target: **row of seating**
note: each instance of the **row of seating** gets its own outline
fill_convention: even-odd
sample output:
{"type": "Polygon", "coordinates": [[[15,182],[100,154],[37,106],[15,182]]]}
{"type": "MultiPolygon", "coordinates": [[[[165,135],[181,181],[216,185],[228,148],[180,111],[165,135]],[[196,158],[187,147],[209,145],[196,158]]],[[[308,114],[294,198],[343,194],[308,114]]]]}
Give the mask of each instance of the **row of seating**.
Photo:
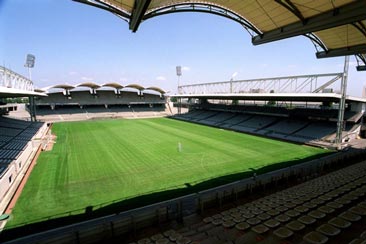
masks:
{"type": "MultiPolygon", "coordinates": [[[[230,129],[242,132],[251,133],[282,139],[299,142],[309,142],[324,141],[331,142],[328,138],[333,138],[336,131],[336,123],[330,122],[310,121],[305,121],[296,119],[274,116],[237,113],[215,111],[199,110],[195,110],[185,114],[176,115],[173,117],[181,120],[190,121],[212,126],[216,126],[221,128],[230,129]]],[[[348,126],[348,130],[352,130],[353,126],[348,126]]]]}
{"type": "Polygon", "coordinates": [[[21,152],[24,150],[28,143],[38,131],[43,124],[39,122],[33,122],[20,120],[3,117],[0,117],[0,165],[2,168],[6,168],[6,166],[14,160],[17,159],[21,152]]]}
{"type": "MultiPolygon", "coordinates": [[[[217,104],[209,103],[203,105],[201,104],[196,107],[198,109],[203,109],[221,111],[244,111],[248,113],[255,114],[274,114],[279,115],[283,117],[295,117],[303,119],[301,120],[306,120],[310,118],[317,119],[333,121],[337,121],[338,115],[338,109],[317,107],[318,108],[302,107],[296,107],[276,106],[266,106],[263,104],[242,104],[238,105],[228,104],[217,104]]],[[[347,110],[344,115],[344,119],[348,122],[356,123],[362,117],[362,113],[353,111],[347,110]]]]}
{"type": "Polygon", "coordinates": [[[29,126],[29,122],[25,121],[12,119],[3,117],[0,117],[0,127],[12,128],[19,129],[25,129],[29,126]]]}
{"type": "Polygon", "coordinates": [[[169,229],[148,237],[143,238],[130,244],[148,244],[152,243],[161,244],[233,244],[256,243],[312,243],[316,244],[325,243],[366,243],[366,161],[365,161],[337,171],[258,199],[254,201],[245,203],[203,218],[202,221],[175,229],[169,229]]]}
{"type": "Polygon", "coordinates": [[[146,104],[141,105],[121,106],[111,106],[107,108],[103,106],[86,106],[81,109],[79,105],[69,106],[56,106],[55,110],[53,110],[48,106],[37,107],[37,118],[43,121],[73,121],[94,119],[101,118],[127,118],[150,117],[160,117],[167,116],[167,112],[165,110],[165,104],[155,104],[151,107],[146,104]]]}

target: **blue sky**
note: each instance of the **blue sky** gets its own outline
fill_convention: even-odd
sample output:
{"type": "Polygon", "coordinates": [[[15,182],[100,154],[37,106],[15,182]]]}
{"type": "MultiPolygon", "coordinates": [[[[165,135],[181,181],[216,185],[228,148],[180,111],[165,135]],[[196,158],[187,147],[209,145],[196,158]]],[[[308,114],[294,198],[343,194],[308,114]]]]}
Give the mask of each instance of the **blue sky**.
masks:
{"type": "MultiPolygon", "coordinates": [[[[0,0],[0,63],[23,75],[28,76],[27,70],[24,68],[25,58],[28,53],[36,55],[36,66],[32,71],[32,78],[36,87],[40,88],[55,84],[64,83],[76,84],[81,82],[90,81],[101,84],[107,82],[118,82],[124,85],[136,83],[146,86],[158,86],[172,93],[176,92],[177,81],[175,67],[180,64],[183,68],[182,84],[188,84],[229,80],[233,74],[237,73],[236,80],[244,79],[322,73],[342,72],[344,58],[316,59],[314,45],[304,37],[298,37],[258,46],[251,45],[251,37],[243,27],[234,21],[210,14],[194,13],[178,13],[152,18],[142,23],[135,34],[130,31],[126,22],[109,12],[68,0],[0,0]]],[[[355,70],[356,60],[352,55],[348,82],[348,94],[361,97],[361,89],[366,83],[366,74],[355,70]]]]}

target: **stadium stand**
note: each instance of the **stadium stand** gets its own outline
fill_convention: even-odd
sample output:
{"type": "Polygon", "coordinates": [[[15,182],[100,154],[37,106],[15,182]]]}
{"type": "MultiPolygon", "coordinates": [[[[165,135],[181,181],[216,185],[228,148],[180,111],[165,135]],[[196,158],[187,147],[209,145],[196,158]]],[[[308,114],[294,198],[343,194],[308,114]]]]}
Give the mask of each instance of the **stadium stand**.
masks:
{"type": "Polygon", "coordinates": [[[84,120],[100,118],[130,118],[153,117],[160,117],[168,115],[172,113],[166,108],[165,97],[161,94],[140,93],[129,91],[121,91],[118,93],[112,90],[96,90],[93,94],[88,90],[71,91],[66,92],[56,92],[48,93],[48,97],[40,97],[36,100],[38,119],[42,121],[46,121],[50,122],[61,121],[84,120]]]}
{"type": "Polygon", "coordinates": [[[39,139],[42,138],[47,128],[46,124],[41,122],[35,122],[25,121],[4,117],[0,117],[0,208],[3,212],[6,202],[7,194],[11,192],[11,188],[14,184],[16,178],[26,170],[29,165],[29,158],[38,148],[40,142],[34,143],[35,138],[39,139]]]}
{"type": "Polygon", "coordinates": [[[258,132],[265,134],[269,134],[274,137],[279,137],[277,138],[283,139],[287,137],[285,136],[291,135],[307,126],[310,123],[305,121],[292,119],[293,120],[287,119],[284,119],[258,132]]]}
{"type": "Polygon", "coordinates": [[[272,124],[276,122],[277,118],[275,117],[273,117],[256,115],[245,121],[231,127],[232,129],[243,132],[251,132],[253,133],[259,130],[263,129],[272,124]]]}
{"type": "MultiPolygon", "coordinates": [[[[203,106],[192,107],[189,113],[181,114],[175,114],[173,118],[217,127],[227,129],[285,140],[300,143],[306,143],[321,146],[331,146],[335,139],[337,111],[334,109],[326,109],[304,108],[299,107],[288,109],[285,107],[279,107],[243,105],[206,104],[203,106]]],[[[345,115],[345,121],[348,123],[343,132],[343,140],[346,141],[356,138],[360,133],[361,112],[352,111],[348,111],[345,115]]]]}

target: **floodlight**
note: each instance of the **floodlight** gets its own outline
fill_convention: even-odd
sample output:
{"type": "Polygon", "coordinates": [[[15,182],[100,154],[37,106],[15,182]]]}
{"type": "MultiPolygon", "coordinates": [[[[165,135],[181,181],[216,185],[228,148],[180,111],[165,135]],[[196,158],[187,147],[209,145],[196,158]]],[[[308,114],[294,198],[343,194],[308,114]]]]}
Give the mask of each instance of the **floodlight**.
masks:
{"type": "Polygon", "coordinates": [[[181,66],[176,66],[176,72],[177,76],[181,76],[182,75],[182,71],[181,66]]]}
{"type": "Polygon", "coordinates": [[[25,65],[24,66],[28,68],[28,69],[29,80],[33,80],[31,78],[31,68],[33,68],[35,63],[35,56],[31,54],[27,54],[26,61],[25,65]]]}
{"type": "Polygon", "coordinates": [[[32,68],[34,67],[35,61],[35,56],[31,54],[28,54],[26,60],[26,62],[25,67],[32,68]]]}

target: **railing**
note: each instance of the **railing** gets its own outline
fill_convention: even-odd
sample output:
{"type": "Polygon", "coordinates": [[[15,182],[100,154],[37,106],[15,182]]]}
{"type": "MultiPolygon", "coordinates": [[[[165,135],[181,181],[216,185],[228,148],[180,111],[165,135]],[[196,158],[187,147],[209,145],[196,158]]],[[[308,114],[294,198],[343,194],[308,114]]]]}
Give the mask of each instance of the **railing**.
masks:
{"type": "Polygon", "coordinates": [[[242,80],[202,83],[199,84],[183,85],[179,87],[180,94],[206,94],[229,93],[267,93],[271,92],[280,93],[317,93],[323,91],[333,92],[329,87],[342,77],[344,73],[330,73],[328,74],[317,74],[293,76],[266,78],[242,80]]]}

